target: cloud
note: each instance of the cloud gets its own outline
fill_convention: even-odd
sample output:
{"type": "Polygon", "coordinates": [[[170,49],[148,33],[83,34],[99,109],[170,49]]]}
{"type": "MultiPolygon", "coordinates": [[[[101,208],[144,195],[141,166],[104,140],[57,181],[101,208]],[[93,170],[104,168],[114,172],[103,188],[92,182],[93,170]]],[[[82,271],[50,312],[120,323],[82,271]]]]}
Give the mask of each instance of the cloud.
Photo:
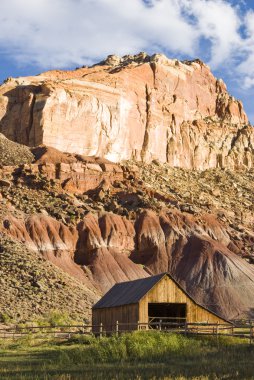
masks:
{"type": "Polygon", "coordinates": [[[1,0],[0,11],[0,44],[15,60],[26,63],[31,60],[39,66],[67,66],[74,63],[81,64],[89,60],[95,60],[112,53],[121,54],[132,53],[155,46],[168,49],[178,53],[189,54],[193,53],[193,45],[196,33],[193,27],[182,17],[180,8],[176,1],[154,1],[151,7],[140,0],[129,0],[125,3],[118,0],[43,0],[1,0]]]}
{"type": "Polygon", "coordinates": [[[210,66],[214,68],[222,67],[228,63],[229,67],[233,67],[233,74],[243,78],[242,82],[246,88],[254,87],[254,12],[245,8],[233,5],[230,1],[220,0],[131,0],[125,1],[111,0],[0,0],[0,50],[21,65],[34,65],[41,69],[52,67],[69,67],[75,65],[91,64],[112,53],[121,55],[136,53],[143,50],[150,52],[163,51],[173,56],[192,57],[203,57],[204,40],[210,66]]]}
{"type": "Polygon", "coordinates": [[[203,37],[211,42],[210,63],[214,68],[218,66],[231,56],[238,47],[241,41],[241,38],[239,34],[239,30],[241,23],[240,19],[237,13],[237,9],[232,7],[229,2],[222,1],[193,0],[189,1],[182,1],[183,7],[187,10],[188,14],[193,16],[199,37],[203,37]]]}
{"type": "Polygon", "coordinates": [[[241,51],[243,52],[242,61],[239,65],[237,69],[238,72],[243,75],[243,85],[245,89],[249,89],[254,86],[254,11],[250,10],[245,16],[244,21],[246,38],[242,42],[241,51]]]}

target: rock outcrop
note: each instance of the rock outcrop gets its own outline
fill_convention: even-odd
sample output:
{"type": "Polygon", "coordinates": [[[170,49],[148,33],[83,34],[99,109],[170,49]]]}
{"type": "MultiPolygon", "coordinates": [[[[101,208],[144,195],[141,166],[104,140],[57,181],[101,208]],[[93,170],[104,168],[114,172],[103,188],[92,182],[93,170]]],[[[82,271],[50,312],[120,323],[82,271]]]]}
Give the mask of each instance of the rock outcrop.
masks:
{"type": "Polygon", "coordinates": [[[177,167],[203,169],[219,167],[236,168],[249,168],[253,166],[254,146],[254,130],[249,124],[241,102],[230,96],[223,81],[215,78],[207,65],[198,60],[181,62],[177,60],[171,60],[160,54],[150,56],[143,53],[135,56],[116,57],[112,55],[99,64],[89,68],[85,67],[74,71],[55,71],[47,72],[35,77],[9,79],[0,87],[0,131],[10,139],[29,146],[44,144],[61,150],[88,156],[96,156],[103,157],[115,162],[132,158],[149,162],[155,159],[177,167]]]}

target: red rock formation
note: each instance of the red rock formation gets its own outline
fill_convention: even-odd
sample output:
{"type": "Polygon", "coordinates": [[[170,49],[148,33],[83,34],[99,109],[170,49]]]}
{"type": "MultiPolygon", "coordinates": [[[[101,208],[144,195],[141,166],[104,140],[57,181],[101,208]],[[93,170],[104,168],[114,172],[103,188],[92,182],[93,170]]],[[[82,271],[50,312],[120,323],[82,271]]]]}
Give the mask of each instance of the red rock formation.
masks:
{"type": "Polygon", "coordinates": [[[116,162],[126,159],[134,158],[148,162],[155,159],[185,168],[204,169],[214,167],[253,167],[254,128],[247,127],[248,120],[241,103],[228,94],[224,83],[213,76],[208,66],[198,60],[191,62],[182,62],[168,59],[161,54],[150,57],[145,54],[134,56],[119,57],[111,56],[105,61],[95,66],[68,72],[51,71],[35,77],[20,78],[8,81],[0,87],[0,131],[12,140],[32,146],[43,144],[65,151],[83,154],[87,156],[100,156],[116,162]]]}
{"type": "Polygon", "coordinates": [[[35,251],[72,276],[87,284],[92,283],[92,287],[96,285],[105,292],[115,283],[139,278],[148,276],[148,273],[139,265],[132,262],[129,257],[130,253],[134,248],[134,239],[135,231],[131,222],[117,215],[108,213],[99,217],[89,213],[81,223],[77,226],[77,230],[68,228],[63,224],[48,216],[39,214],[28,217],[26,220],[14,218],[13,216],[7,215],[1,228],[12,237],[26,244],[28,248],[35,251]]]}
{"type": "Polygon", "coordinates": [[[73,257],[75,249],[75,244],[77,237],[77,233],[73,231],[49,216],[41,215],[33,215],[24,220],[15,218],[9,214],[5,219],[4,224],[5,231],[14,238],[26,244],[28,249],[35,251],[69,274],[83,282],[87,285],[91,284],[92,277],[88,281],[87,276],[81,268],[73,262],[73,257]]]}
{"type": "Polygon", "coordinates": [[[135,223],[113,213],[94,214],[88,213],[76,228],[70,229],[52,218],[42,215],[35,215],[24,220],[7,215],[1,228],[13,237],[23,242],[31,249],[36,251],[71,275],[88,285],[99,287],[104,293],[115,283],[148,276],[153,273],[170,272],[197,301],[213,310],[226,318],[241,318],[253,316],[254,270],[252,266],[235,254],[231,249],[234,245],[225,227],[210,215],[195,216],[177,211],[163,211],[159,215],[149,210],[142,213],[137,219],[135,223]]]}
{"type": "Polygon", "coordinates": [[[174,264],[174,275],[181,283],[187,291],[191,293],[194,298],[219,314],[224,315],[228,318],[233,319],[247,318],[254,315],[253,305],[254,283],[254,269],[242,259],[234,254],[222,244],[211,239],[205,236],[192,235],[184,247],[180,257],[174,264]]]}
{"type": "Polygon", "coordinates": [[[156,215],[149,211],[142,214],[136,223],[137,237],[137,251],[133,253],[131,257],[134,262],[141,263],[150,269],[153,273],[170,272],[193,297],[205,306],[229,319],[235,319],[253,316],[254,268],[237,256],[229,249],[232,243],[227,232],[221,224],[212,216],[195,217],[177,212],[169,212],[156,215]]]}
{"type": "Polygon", "coordinates": [[[11,166],[0,169],[0,175],[5,176],[10,176],[18,172],[20,177],[23,177],[24,182],[30,175],[46,177],[48,181],[53,180],[57,182],[63,190],[69,193],[83,193],[98,188],[108,183],[110,187],[111,182],[123,180],[124,176],[123,170],[120,166],[105,160],[98,159],[98,160],[89,159],[88,157],[79,157],[77,158],[72,155],[64,154],[55,149],[45,148],[45,153],[34,163],[21,165],[17,171],[17,166],[11,166]]]}
{"type": "Polygon", "coordinates": [[[135,231],[131,222],[117,215],[107,213],[98,218],[94,215],[88,214],[83,221],[78,226],[79,238],[77,244],[77,248],[75,256],[75,262],[81,265],[87,265],[93,274],[94,278],[100,285],[103,291],[108,290],[114,283],[145,277],[149,274],[139,265],[135,264],[130,260],[129,256],[134,247],[134,241],[135,231]]]}

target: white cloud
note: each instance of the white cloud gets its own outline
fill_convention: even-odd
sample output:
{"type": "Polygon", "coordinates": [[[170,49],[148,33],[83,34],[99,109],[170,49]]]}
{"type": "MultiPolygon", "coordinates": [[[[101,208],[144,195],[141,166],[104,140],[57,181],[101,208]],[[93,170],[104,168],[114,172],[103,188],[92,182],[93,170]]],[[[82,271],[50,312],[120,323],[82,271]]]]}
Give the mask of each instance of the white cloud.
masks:
{"type": "Polygon", "coordinates": [[[233,8],[228,2],[217,0],[190,0],[188,1],[182,1],[183,6],[185,7],[189,14],[195,18],[195,23],[199,37],[203,37],[210,41],[211,45],[211,50],[210,54],[211,56],[210,63],[214,68],[221,64],[232,55],[239,45],[241,40],[240,36],[238,32],[241,23],[236,8],[233,8]]]}
{"type": "Polygon", "coordinates": [[[121,2],[117,0],[31,0],[1,0],[0,7],[0,44],[7,49],[12,56],[19,61],[26,62],[32,59],[39,66],[52,66],[56,65],[67,66],[74,63],[81,64],[88,59],[95,60],[112,53],[121,54],[133,53],[154,45],[169,49],[175,52],[189,54],[193,53],[193,44],[195,40],[196,33],[193,27],[182,17],[180,8],[175,1],[155,1],[152,7],[148,7],[140,0],[131,0],[121,2]]]}
{"type": "Polygon", "coordinates": [[[254,86],[254,11],[249,11],[246,15],[244,21],[246,35],[247,37],[242,41],[242,45],[241,49],[243,53],[242,61],[237,68],[239,73],[243,75],[243,85],[245,89],[249,89],[254,86]]]}
{"type": "Polygon", "coordinates": [[[244,79],[243,85],[246,90],[247,90],[253,87],[254,85],[254,77],[248,76],[247,75],[244,79]]]}
{"type": "Polygon", "coordinates": [[[128,0],[128,2],[122,2],[111,0],[84,1],[58,0],[51,1],[45,0],[38,0],[34,1],[26,0],[21,1],[15,0],[2,0],[0,7],[1,21],[0,38],[2,45],[7,46],[14,55],[25,60],[34,53],[33,59],[40,64],[56,63],[69,64],[65,61],[80,61],[87,57],[96,58],[110,52],[125,53],[144,47],[149,43],[156,44],[185,53],[192,51],[193,29],[182,17],[178,5],[172,1],[153,1],[153,7],[147,8],[140,0],[128,0]],[[49,62],[45,63],[41,59],[50,52],[50,57],[44,57],[49,62]]]}
{"type": "Polygon", "coordinates": [[[134,53],[144,50],[165,51],[173,55],[182,55],[195,57],[203,55],[200,46],[200,41],[205,40],[209,49],[211,67],[216,68],[229,64],[234,73],[244,77],[243,82],[246,87],[254,86],[254,12],[249,11],[244,15],[240,7],[233,7],[229,1],[223,0],[149,0],[149,7],[143,0],[130,0],[126,1],[112,0],[0,0],[0,50],[5,51],[11,58],[24,65],[33,64],[41,68],[58,67],[67,67],[73,65],[91,64],[113,53],[121,55],[134,53]],[[243,59],[238,66],[231,63],[236,59],[243,59]],[[240,28],[244,27],[246,32],[244,37],[240,32],[240,28]]]}

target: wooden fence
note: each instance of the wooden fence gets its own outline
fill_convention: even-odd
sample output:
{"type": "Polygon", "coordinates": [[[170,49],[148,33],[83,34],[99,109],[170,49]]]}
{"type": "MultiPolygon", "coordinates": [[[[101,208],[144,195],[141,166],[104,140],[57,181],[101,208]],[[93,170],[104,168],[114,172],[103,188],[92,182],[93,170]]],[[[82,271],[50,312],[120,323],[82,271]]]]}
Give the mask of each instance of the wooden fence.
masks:
{"type": "Polygon", "coordinates": [[[118,335],[127,332],[139,330],[146,331],[155,330],[159,332],[189,335],[221,336],[219,335],[249,339],[250,344],[254,342],[254,321],[238,321],[231,325],[227,324],[205,323],[180,323],[166,322],[161,320],[158,322],[127,324],[123,324],[116,322],[116,324],[110,328],[105,329],[102,324],[97,326],[87,325],[75,325],[53,326],[33,326],[33,325],[24,327],[14,326],[0,329],[0,339],[15,339],[26,336],[33,336],[33,338],[44,339],[54,338],[69,339],[74,336],[93,335],[100,337],[114,335],[112,334],[118,335]]]}

